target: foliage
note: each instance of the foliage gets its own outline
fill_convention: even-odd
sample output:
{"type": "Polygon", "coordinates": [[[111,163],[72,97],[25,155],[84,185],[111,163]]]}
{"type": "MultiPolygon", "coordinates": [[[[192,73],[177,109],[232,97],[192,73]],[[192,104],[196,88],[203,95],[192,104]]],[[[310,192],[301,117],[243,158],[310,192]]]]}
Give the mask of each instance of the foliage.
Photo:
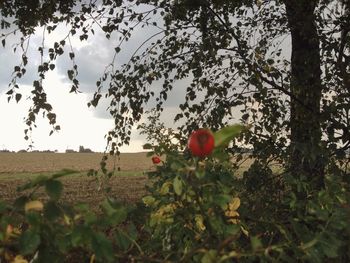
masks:
{"type": "MultiPolygon", "coordinates": [[[[50,177],[40,177],[21,188],[34,191],[19,198],[12,207],[1,203],[0,231],[1,257],[8,261],[29,261],[46,262],[49,254],[51,260],[60,262],[77,250],[84,260],[103,262],[125,261],[150,262],[236,262],[349,262],[349,164],[346,154],[350,146],[349,125],[350,121],[349,94],[349,26],[350,10],[349,1],[319,0],[232,1],[228,0],[188,1],[144,0],[116,1],[104,0],[102,5],[89,1],[3,1],[0,7],[2,28],[10,31],[0,37],[4,47],[9,35],[19,31],[23,34],[19,45],[23,51],[21,64],[15,67],[7,95],[18,102],[23,98],[17,80],[25,74],[28,61],[26,54],[30,36],[38,25],[42,25],[45,33],[52,33],[63,21],[67,24],[68,32],[66,37],[45,49],[45,38],[39,48],[40,62],[31,97],[33,104],[26,121],[28,128],[25,132],[28,139],[38,113],[43,110],[52,127],[52,132],[60,129],[42,84],[47,72],[55,69],[55,59],[67,53],[73,65],[66,75],[72,82],[71,92],[79,92],[78,68],[70,39],[77,35],[81,41],[86,41],[98,26],[108,38],[114,37],[119,40],[113,60],[96,84],[97,90],[88,106],[96,107],[103,95],[111,100],[109,110],[116,126],[107,136],[112,155],[124,143],[130,143],[131,128],[142,119],[147,105],[152,104],[153,114],[150,125],[141,125],[150,142],[145,148],[165,159],[150,176],[154,184],[141,204],[126,208],[108,197],[97,214],[84,205],[69,205],[58,202],[63,188],[58,178],[65,173],[50,177]],[[211,156],[201,160],[194,158],[186,148],[187,135],[201,127],[211,127],[217,145],[211,156]],[[181,80],[187,80],[186,94],[174,121],[184,120],[176,131],[157,123],[166,102],[181,80]],[[119,67],[115,62],[136,29],[151,28],[154,32],[131,56],[128,62],[119,67]],[[240,180],[237,174],[237,166],[230,161],[245,158],[242,153],[235,154],[239,146],[231,143],[232,137],[252,146],[255,162],[240,180]],[[233,108],[242,111],[241,122],[251,124],[240,135],[241,126],[228,126],[234,121],[233,108]],[[48,201],[35,200],[35,190],[44,187],[48,195],[48,201]],[[284,167],[279,171],[274,171],[271,166],[272,162],[279,162],[284,167]],[[10,21],[14,18],[18,27],[11,31],[10,21]],[[291,39],[291,50],[285,46],[285,38],[291,39]],[[160,85],[160,90],[156,92],[155,85],[160,85]]],[[[112,175],[106,171],[104,158],[101,167],[105,175],[112,175]]]]}
{"type": "Polygon", "coordinates": [[[28,140],[37,115],[43,109],[52,127],[52,131],[59,130],[53,108],[49,104],[42,82],[47,72],[55,69],[56,59],[66,54],[72,62],[72,68],[67,71],[67,76],[72,82],[71,92],[79,91],[78,68],[70,39],[77,37],[83,42],[99,30],[108,38],[118,39],[114,57],[102,76],[96,83],[96,91],[89,105],[97,106],[100,99],[104,96],[110,99],[109,111],[115,122],[115,128],[106,136],[113,154],[124,143],[130,143],[131,128],[143,117],[147,104],[160,114],[172,92],[177,91],[180,80],[186,80],[186,93],[175,120],[183,120],[179,128],[185,136],[199,127],[210,127],[215,131],[234,121],[233,109],[242,111],[242,121],[253,124],[250,130],[243,136],[244,142],[253,145],[255,158],[264,159],[278,158],[291,163],[290,168],[297,177],[299,172],[323,178],[323,171],[330,158],[337,156],[340,160],[349,147],[349,43],[349,1],[324,0],[310,1],[245,1],[210,0],[200,1],[178,1],[150,0],[116,1],[104,0],[101,5],[95,1],[2,1],[0,8],[1,16],[1,28],[8,30],[1,37],[3,46],[7,45],[6,38],[13,33],[21,33],[22,63],[14,68],[14,73],[7,95],[17,101],[21,100],[21,91],[17,82],[25,74],[28,63],[26,53],[30,37],[38,26],[43,26],[44,34],[51,34],[60,24],[67,23],[67,36],[56,41],[52,47],[45,47],[45,38],[39,50],[41,63],[38,67],[38,78],[34,79],[32,96],[33,104],[26,121],[29,126],[25,133],[28,140]],[[136,50],[125,64],[117,66],[116,59],[129,47],[128,43],[136,30],[140,36],[143,31],[152,32],[136,50]],[[15,29],[9,23],[15,19],[15,29]],[[287,43],[292,38],[291,48],[287,43]],[[155,86],[160,86],[159,92],[155,86]]]}
{"type": "MultiPolygon", "coordinates": [[[[199,262],[203,263],[216,262],[302,262],[348,262],[350,258],[349,248],[350,184],[342,177],[343,171],[336,175],[334,170],[327,175],[326,188],[315,193],[306,181],[301,181],[289,175],[281,178],[258,161],[240,179],[230,161],[230,155],[225,151],[215,151],[203,160],[175,150],[171,151],[167,148],[165,161],[148,174],[153,184],[149,189],[149,194],[143,197],[141,203],[125,206],[110,197],[101,203],[99,211],[92,211],[87,204],[67,204],[59,200],[63,190],[59,178],[75,172],[67,170],[50,176],[41,176],[19,188],[23,193],[12,206],[0,202],[0,257],[7,262],[67,262],[74,260],[97,262],[199,262]],[[49,197],[45,201],[36,199],[35,193],[42,186],[49,197]],[[304,199],[299,198],[299,193],[307,193],[304,199]],[[277,180],[281,188],[276,190],[277,180]],[[292,189],[299,189],[298,193],[292,189]]],[[[233,138],[239,135],[240,129],[234,128],[226,129],[213,134],[217,138],[225,134],[221,142],[228,144],[227,137],[233,138]]],[[[150,155],[165,153],[160,145],[154,145],[150,155]]]]}

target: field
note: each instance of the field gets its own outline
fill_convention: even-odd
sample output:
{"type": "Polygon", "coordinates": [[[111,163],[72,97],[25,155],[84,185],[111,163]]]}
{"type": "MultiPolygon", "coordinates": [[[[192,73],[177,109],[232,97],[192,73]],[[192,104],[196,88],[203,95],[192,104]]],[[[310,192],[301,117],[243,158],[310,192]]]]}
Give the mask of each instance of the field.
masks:
{"type": "MultiPolygon", "coordinates": [[[[16,188],[41,174],[52,174],[63,169],[72,169],[78,172],[61,179],[64,185],[63,201],[86,202],[95,205],[104,198],[103,191],[99,190],[99,183],[96,177],[87,177],[87,171],[91,169],[99,169],[101,160],[103,155],[100,153],[0,153],[0,200],[9,201],[13,201],[19,194],[16,188]]],[[[122,201],[129,202],[134,202],[140,199],[145,193],[145,186],[149,180],[144,173],[155,168],[150,158],[144,153],[122,153],[119,158],[110,157],[107,161],[107,168],[111,169],[120,167],[120,171],[116,171],[114,176],[109,180],[108,185],[111,189],[111,194],[116,198],[122,201]]],[[[239,170],[238,174],[240,174],[250,166],[252,160],[248,159],[239,170]]],[[[44,198],[45,194],[39,191],[39,197],[44,198]]]]}
{"type": "MultiPolygon", "coordinates": [[[[64,185],[63,200],[70,201],[70,200],[86,202],[92,204],[96,204],[103,199],[103,191],[99,191],[99,184],[96,177],[87,177],[87,171],[90,169],[98,169],[103,154],[95,153],[0,153],[0,200],[12,201],[19,195],[17,191],[18,186],[41,174],[50,174],[65,169],[72,169],[78,172],[61,179],[64,185]]],[[[121,155],[119,160],[114,158],[107,160],[107,167],[111,169],[114,167],[120,167],[120,171],[116,172],[109,182],[112,195],[121,200],[127,202],[136,202],[145,192],[145,186],[147,183],[147,177],[143,173],[154,168],[150,157],[146,157],[146,153],[125,153],[121,155]]],[[[44,193],[39,192],[39,196],[44,197],[44,193]]]]}

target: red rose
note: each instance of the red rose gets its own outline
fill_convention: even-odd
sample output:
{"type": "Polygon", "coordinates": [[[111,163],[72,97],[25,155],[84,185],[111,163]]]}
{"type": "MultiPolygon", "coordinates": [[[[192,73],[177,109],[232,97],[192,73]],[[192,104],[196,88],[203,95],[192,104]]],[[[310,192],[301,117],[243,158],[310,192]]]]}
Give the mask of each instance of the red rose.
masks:
{"type": "Polygon", "coordinates": [[[207,129],[199,129],[191,133],[188,142],[188,147],[192,154],[193,155],[199,157],[203,157],[207,156],[211,154],[214,148],[214,137],[211,131],[207,129]]]}
{"type": "Polygon", "coordinates": [[[162,161],[161,160],[158,156],[154,156],[153,158],[152,156],[152,160],[153,164],[158,164],[162,161]]]}

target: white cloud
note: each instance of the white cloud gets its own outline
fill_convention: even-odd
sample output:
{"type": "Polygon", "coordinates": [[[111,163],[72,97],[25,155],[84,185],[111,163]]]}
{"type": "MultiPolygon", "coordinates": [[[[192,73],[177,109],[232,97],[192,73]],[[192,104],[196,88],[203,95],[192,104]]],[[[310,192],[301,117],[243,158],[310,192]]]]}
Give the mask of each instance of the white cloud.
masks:
{"type": "MultiPolygon", "coordinates": [[[[115,33],[111,35],[111,40],[107,40],[102,32],[96,29],[94,35],[90,35],[88,41],[81,42],[78,34],[70,39],[72,44],[79,73],[78,78],[82,94],[70,94],[69,91],[72,84],[67,78],[67,70],[72,68],[72,63],[67,53],[71,51],[66,38],[65,53],[57,59],[56,70],[48,72],[44,84],[47,94],[48,101],[53,105],[53,110],[57,115],[57,122],[61,127],[61,131],[49,136],[50,129],[47,119],[42,119],[40,114],[36,122],[37,126],[33,131],[34,148],[42,151],[46,149],[64,151],[68,148],[77,150],[80,144],[95,151],[104,151],[106,144],[105,135],[113,126],[113,120],[106,109],[108,105],[108,100],[102,100],[97,109],[88,109],[87,104],[96,88],[95,83],[101,76],[106,66],[111,63],[114,55],[114,49],[117,45],[118,37],[115,33]]],[[[7,84],[10,80],[13,67],[21,61],[21,52],[13,53],[10,43],[18,42],[17,36],[12,36],[7,43],[7,47],[0,52],[0,99],[0,148],[6,148],[12,150],[17,150],[27,148],[28,142],[24,140],[24,129],[27,128],[23,121],[32,102],[24,100],[25,95],[19,105],[14,102],[7,103],[7,96],[3,93],[7,92],[7,84]]],[[[42,43],[43,28],[37,28],[35,35],[31,37],[27,55],[29,60],[25,77],[19,80],[21,93],[30,92],[33,80],[38,79],[37,67],[40,63],[38,48],[42,43]]],[[[172,127],[174,118],[178,110],[178,104],[184,101],[189,80],[178,80],[174,85],[174,89],[169,92],[167,101],[161,118],[168,127],[172,127]]],[[[126,63],[135,50],[142,44],[146,36],[153,34],[159,30],[155,28],[135,29],[130,40],[122,45],[122,51],[116,56],[116,66],[126,63]]],[[[45,34],[45,46],[46,50],[64,38],[70,29],[61,24],[52,34],[45,34]]],[[[137,131],[133,129],[131,145],[122,147],[121,152],[142,151],[142,146],[145,142],[143,137],[139,135],[137,131]]],[[[157,82],[152,87],[156,94],[161,90],[161,83],[157,82]]],[[[156,104],[153,98],[145,108],[150,109],[156,104]]]]}
{"type": "MultiPolygon", "coordinates": [[[[37,126],[33,131],[32,135],[35,149],[40,150],[47,150],[45,149],[64,151],[68,148],[78,150],[80,144],[95,151],[104,151],[106,144],[104,136],[113,126],[113,121],[94,117],[93,111],[87,108],[87,102],[89,99],[89,94],[69,94],[70,85],[66,83],[62,83],[60,77],[52,71],[46,78],[44,82],[44,86],[48,95],[48,99],[57,115],[57,122],[61,127],[61,131],[53,134],[49,137],[50,127],[47,120],[42,118],[40,113],[36,122],[37,126]]],[[[24,129],[27,128],[24,122],[27,113],[31,102],[24,100],[17,104],[13,101],[7,104],[7,97],[3,93],[0,97],[0,122],[2,127],[0,130],[0,149],[4,148],[17,151],[28,147],[28,142],[24,140],[24,129]]],[[[129,152],[142,151],[143,140],[134,140],[130,146],[126,146],[121,149],[124,152],[129,152]]],[[[23,86],[21,90],[30,90],[31,86],[23,86]]]]}
{"type": "MultiPolygon", "coordinates": [[[[109,41],[101,33],[91,37],[89,41],[81,42],[78,37],[70,39],[76,53],[77,63],[79,67],[79,77],[83,93],[77,94],[69,94],[71,84],[66,78],[66,71],[73,66],[68,58],[69,46],[66,46],[65,54],[58,59],[56,69],[47,73],[43,85],[48,97],[48,101],[52,104],[54,111],[57,115],[57,122],[61,127],[61,131],[49,136],[50,128],[48,121],[39,114],[36,122],[37,128],[33,129],[32,137],[34,141],[34,149],[41,150],[45,149],[64,151],[68,148],[77,150],[80,144],[95,151],[104,151],[106,144],[105,135],[113,126],[113,119],[102,117],[87,107],[87,103],[91,98],[91,94],[95,89],[95,83],[101,75],[106,65],[112,61],[116,41],[109,41]]],[[[25,76],[17,81],[20,85],[19,91],[23,96],[21,101],[17,104],[14,100],[7,104],[7,97],[5,93],[8,89],[8,84],[11,80],[11,75],[15,66],[20,64],[22,52],[18,50],[14,54],[12,43],[19,43],[18,36],[9,36],[6,46],[0,54],[0,98],[0,149],[18,150],[28,148],[29,142],[24,139],[24,131],[27,127],[24,122],[31,104],[31,100],[26,100],[32,88],[33,80],[38,79],[37,70],[40,61],[38,49],[41,45],[43,28],[36,28],[36,34],[31,37],[27,55],[29,59],[25,76]]],[[[45,48],[53,47],[54,42],[62,40],[68,31],[67,27],[61,26],[53,33],[45,36],[45,48]]],[[[133,140],[130,145],[121,148],[121,152],[133,152],[142,151],[143,140],[135,129],[132,133],[133,140]]],[[[104,104],[97,109],[102,112],[106,110],[104,104]]]]}

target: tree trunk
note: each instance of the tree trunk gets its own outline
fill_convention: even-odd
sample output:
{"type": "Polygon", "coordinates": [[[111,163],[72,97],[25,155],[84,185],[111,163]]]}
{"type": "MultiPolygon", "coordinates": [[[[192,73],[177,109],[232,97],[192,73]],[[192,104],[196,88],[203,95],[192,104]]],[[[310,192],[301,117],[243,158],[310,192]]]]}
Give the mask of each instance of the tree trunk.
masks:
{"type": "Polygon", "coordinates": [[[290,166],[292,174],[299,177],[306,177],[313,187],[317,189],[324,187],[324,168],[321,145],[320,110],[320,102],[322,93],[320,55],[320,42],[317,32],[314,12],[317,1],[311,0],[285,0],[286,11],[292,39],[291,74],[291,92],[293,95],[291,98],[291,114],[290,118],[291,136],[291,149],[290,166]]]}

